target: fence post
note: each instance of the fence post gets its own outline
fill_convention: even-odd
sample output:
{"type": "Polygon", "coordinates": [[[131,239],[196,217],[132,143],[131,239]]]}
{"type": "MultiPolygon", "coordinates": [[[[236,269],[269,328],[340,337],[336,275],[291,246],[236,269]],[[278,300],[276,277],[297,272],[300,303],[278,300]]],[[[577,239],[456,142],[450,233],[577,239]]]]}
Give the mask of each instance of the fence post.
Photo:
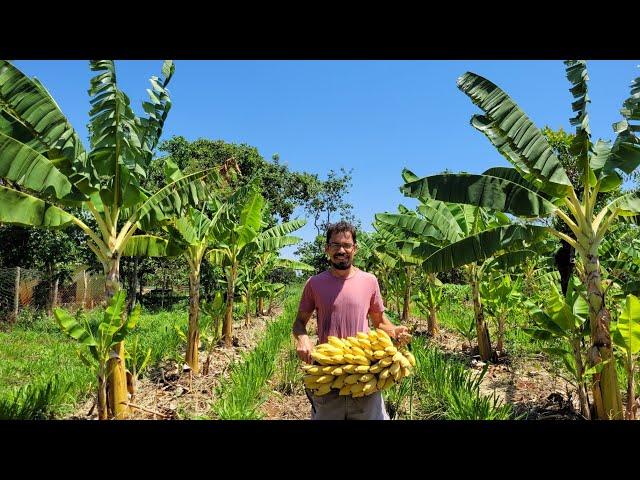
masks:
{"type": "Polygon", "coordinates": [[[83,291],[82,304],[82,308],[87,308],[87,290],[88,286],[87,277],[87,273],[86,269],[84,270],[83,271],[83,291]]]}
{"type": "Polygon", "coordinates": [[[57,305],[58,295],[59,279],[60,278],[56,278],[54,285],[53,297],[52,306],[52,311],[57,305]]]}
{"type": "Polygon", "coordinates": [[[16,267],[15,287],[14,304],[14,314],[13,319],[14,323],[17,320],[19,308],[19,298],[20,276],[20,267],[16,267]]]}

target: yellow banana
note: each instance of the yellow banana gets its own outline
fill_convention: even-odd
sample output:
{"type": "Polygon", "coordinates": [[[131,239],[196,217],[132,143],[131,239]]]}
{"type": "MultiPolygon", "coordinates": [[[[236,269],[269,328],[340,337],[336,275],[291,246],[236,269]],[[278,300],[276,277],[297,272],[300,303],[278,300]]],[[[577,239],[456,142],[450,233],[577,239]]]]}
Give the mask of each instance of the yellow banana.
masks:
{"type": "Polygon", "coordinates": [[[365,356],[365,354],[364,350],[359,347],[353,347],[352,350],[356,356],[360,355],[361,356],[365,356]]]}
{"type": "Polygon", "coordinates": [[[399,360],[398,362],[393,362],[392,366],[390,368],[390,372],[393,376],[394,375],[398,372],[401,367],[399,360]]]}
{"type": "Polygon", "coordinates": [[[357,367],[356,365],[355,372],[358,373],[365,373],[369,372],[370,367],[366,365],[358,365],[357,367]]]}
{"type": "Polygon", "coordinates": [[[354,374],[346,376],[344,382],[347,384],[354,384],[358,383],[359,377],[360,379],[361,374],[354,374]]]}
{"type": "Polygon", "coordinates": [[[352,384],[351,391],[352,395],[358,393],[362,392],[363,389],[365,384],[361,383],[357,383],[353,385],[352,384]]]}
{"type": "Polygon", "coordinates": [[[333,336],[329,336],[328,339],[328,343],[338,349],[343,350],[345,346],[344,342],[340,339],[337,337],[333,336]]]}
{"type": "Polygon", "coordinates": [[[374,377],[367,382],[365,384],[362,391],[366,394],[371,391],[371,390],[376,388],[377,382],[377,381],[374,377]]]}
{"type": "Polygon", "coordinates": [[[346,384],[340,389],[339,394],[340,396],[349,395],[351,390],[351,384],[346,384]]]}
{"type": "Polygon", "coordinates": [[[383,358],[388,355],[386,353],[384,350],[377,350],[373,352],[373,354],[374,358],[379,360],[383,358]]]}
{"type": "Polygon", "coordinates": [[[334,363],[335,364],[340,364],[344,362],[344,356],[341,354],[337,355],[333,355],[331,358],[331,359],[334,363]]]}
{"type": "Polygon", "coordinates": [[[416,363],[416,361],[415,357],[411,352],[407,351],[405,355],[409,362],[412,367],[415,367],[416,363]]]}
{"type": "Polygon", "coordinates": [[[345,374],[346,375],[341,375],[336,378],[331,385],[331,388],[338,389],[342,389],[344,385],[347,375],[345,374]]]}
{"type": "Polygon", "coordinates": [[[338,376],[343,374],[343,368],[341,367],[332,367],[332,368],[331,372],[327,372],[331,374],[331,375],[338,376]]]}
{"type": "Polygon", "coordinates": [[[367,340],[368,342],[368,333],[366,332],[357,332],[356,334],[356,338],[358,339],[367,340]]]}
{"type": "Polygon", "coordinates": [[[321,396],[326,394],[330,392],[331,388],[331,385],[327,384],[325,384],[318,388],[319,389],[314,390],[314,395],[317,396],[321,396]]]}
{"type": "Polygon", "coordinates": [[[397,352],[397,348],[393,346],[390,346],[385,348],[385,352],[389,355],[395,356],[395,355],[397,352]]]}
{"type": "Polygon", "coordinates": [[[383,386],[382,390],[385,390],[389,388],[395,384],[394,379],[391,377],[389,377],[386,381],[385,385],[383,386]]]}
{"type": "Polygon", "coordinates": [[[371,364],[371,361],[363,355],[358,355],[354,357],[354,363],[361,365],[365,365],[367,366],[371,364]]]}
{"type": "Polygon", "coordinates": [[[379,362],[369,367],[369,373],[378,373],[384,368],[379,362]]]}
{"type": "Polygon", "coordinates": [[[355,355],[354,355],[350,353],[346,353],[343,355],[344,361],[345,361],[352,364],[355,363],[355,355]]]}
{"type": "Polygon", "coordinates": [[[374,376],[374,375],[368,373],[361,376],[358,381],[363,383],[367,383],[368,382],[375,377],[374,376]]]}
{"type": "Polygon", "coordinates": [[[335,377],[332,375],[323,375],[319,377],[318,377],[316,381],[321,384],[330,383],[334,381],[335,377]]]}
{"type": "Polygon", "coordinates": [[[390,373],[390,368],[386,368],[382,370],[379,375],[379,378],[385,380],[389,377],[390,373]]]}
{"type": "Polygon", "coordinates": [[[351,374],[356,372],[356,368],[359,366],[356,364],[347,364],[342,367],[344,373],[347,373],[351,374]]]}
{"type": "Polygon", "coordinates": [[[331,365],[333,361],[330,357],[327,356],[317,352],[312,351],[311,356],[311,357],[322,365],[331,365]]]}
{"type": "Polygon", "coordinates": [[[384,367],[386,367],[392,364],[393,362],[392,358],[390,357],[386,357],[382,359],[378,362],[384,367]]]}

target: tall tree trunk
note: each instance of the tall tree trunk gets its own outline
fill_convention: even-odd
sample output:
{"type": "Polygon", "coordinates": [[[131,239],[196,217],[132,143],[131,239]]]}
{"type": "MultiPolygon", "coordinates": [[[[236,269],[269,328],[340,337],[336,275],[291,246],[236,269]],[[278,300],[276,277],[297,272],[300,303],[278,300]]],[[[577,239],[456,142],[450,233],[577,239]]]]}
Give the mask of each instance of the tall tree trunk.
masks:
{"type": "Polygon", "coordinates": [[[198,265],[196,269],[191,271],[189,277],[190,287],[188,340],[186,356],[186,362],[190,367],[193,373],[196,374],[199,372],[199,327],[198,322],[200,287],[200,270],[198,265]]]}
{"type": "Polygon", "coordinates": [[[113,417],[117,419],[123,419],[128,415],[129,409],[126,403],[128,399],[128,393],[125,366],[125,355],[124,342],[119,342],[111,353],[111,357],[107,363],[108,379],[108,399],[109,409],[113,417]]]}
{"type": "Polygon", "coordinates": [[[233,324],[234,291],[237,272],[237,266],[233,265],[231,268],[231,272],[230,276],[227,280],[228,287],[227,288],[227,302],[225,312],[223,329],[224,333],[223,335],[225,346],[230,347],[232,346],[233,324]]]}
{"type": "MultiPolygon", "coordinates": [[[[125,357],[124,342],[119,342],[111,352],[110,358],[107,363],[108,381],[108,402],[111,413],[116,419],[121,419],[127,416],[129,409],[126,404],[128,396],[125,366],[125,357]]],[[[105,294],[108,302],[120,287],[119,269],[120,255],[115,255],[106,266],[107,267],[105,289],[105,294]]]]}
{"type": "Polygon", "coordinates": [[[592,367],[606,361],[601,372],[594,374],[593,385],[592,389],[596,415],[596,419],[622,419],[623,414],[621,397],[618,386],[609,327],[611,318],[604,301],[604,293],[601,282],[599,260],[596,248],[584,256],[585,270],[589,308],[591,335],[591,346],[588,353],[589,362],[592,367]]]}
{"type": "Polygon", "coordinates": [[[411,281],[411,277],[407,267],[405,274],[406,281],[405,282],[403,307],[402,318],[401,318],[403,322],[407,322],[409,318],[410,302],[411,281]]]}
{"type": "Polygon", "coordinates": [[[133,261],[133,268],[132,270],[130,296],[131,294],[130,302],[131,308],[134,308],[137,302],[137,292],[139,287],[138,268],[138,256],[134,256],[133,261]]]}
{"type": "Polygon", "coordinates": [[[576,363],[576,370],[578,382],[577,387],[581,414],[588,419],[590,418],[590,414],[587,395],[583,378],[584,368],[581,351],[580,338],[577,337],[572,340],[572,348],[574,359],[576,363]]]}
{"type": "Polygon", "coordinates": [[[482,305],[480,300],[478,280],[476,278],[475,269],[472,273],[472,290],[474,309],[477,337],[478,341],[479,353],[482,360],[486,362],[490,360],[492,355],[489,333],[485,319],[482,305]]]}
{"type": "Polygon", "coordinates": [[[107,383],[105,378],[104,371],[98,375],[98,397],[97,402],[98,416],[99,420],[108,420],[107,397],[107,383]]]}
{"type": "Polygon", "coordinates": [[[429,305],[428,326],[428,335],[432,337],[436,336],[439,330],[438,326],[437,313],[437,308],[433,305],[429,305]]]}

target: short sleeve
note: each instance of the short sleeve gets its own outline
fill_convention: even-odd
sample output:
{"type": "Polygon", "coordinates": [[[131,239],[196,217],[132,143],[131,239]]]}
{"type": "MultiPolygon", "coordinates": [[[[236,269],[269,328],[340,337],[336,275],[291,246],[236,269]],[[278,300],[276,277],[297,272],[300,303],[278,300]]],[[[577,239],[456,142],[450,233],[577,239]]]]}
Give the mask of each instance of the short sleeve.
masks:
{"type": "Polygon", "coordinates": [[[373,293],[371,297],[368,313],[377,313],[384,312],[385,310],[382,299],[378,281],[376,277],[373,277],[373,281],[375,285],[373,293]]]}
{"type": "Polygon", "coordinates": [[[298,311],[303,312],[313,312],[316,308],[316,306],[310,279],[308,279],[304,286],[299,306],[298,311]]]}

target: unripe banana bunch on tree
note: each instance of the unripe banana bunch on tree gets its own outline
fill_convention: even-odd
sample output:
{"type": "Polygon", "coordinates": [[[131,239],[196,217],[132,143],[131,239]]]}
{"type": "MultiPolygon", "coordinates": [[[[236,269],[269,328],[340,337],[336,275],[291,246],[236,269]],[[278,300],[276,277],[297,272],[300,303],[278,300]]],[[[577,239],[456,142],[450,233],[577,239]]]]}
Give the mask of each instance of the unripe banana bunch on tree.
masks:
{"type": "Polygon", "coordinates": [[[387,333],[377,328],[366,333],[360,332],[354,337],[340,339],[334,336],[328,336],[328,342],[315,346],[310,356],[321,365],[306,365],[302,367],[306,374],[304,378],[305,386],[313,391],[314,395],[319,396],[325,395],[333,389],[339,390],[339,395],[350,395],[355,398],[367,395],[387,389],[412,373],[411,369],[415,364],[415,357],[406,348],[407,338],[400,348],[396,347],[387,333]]]}

